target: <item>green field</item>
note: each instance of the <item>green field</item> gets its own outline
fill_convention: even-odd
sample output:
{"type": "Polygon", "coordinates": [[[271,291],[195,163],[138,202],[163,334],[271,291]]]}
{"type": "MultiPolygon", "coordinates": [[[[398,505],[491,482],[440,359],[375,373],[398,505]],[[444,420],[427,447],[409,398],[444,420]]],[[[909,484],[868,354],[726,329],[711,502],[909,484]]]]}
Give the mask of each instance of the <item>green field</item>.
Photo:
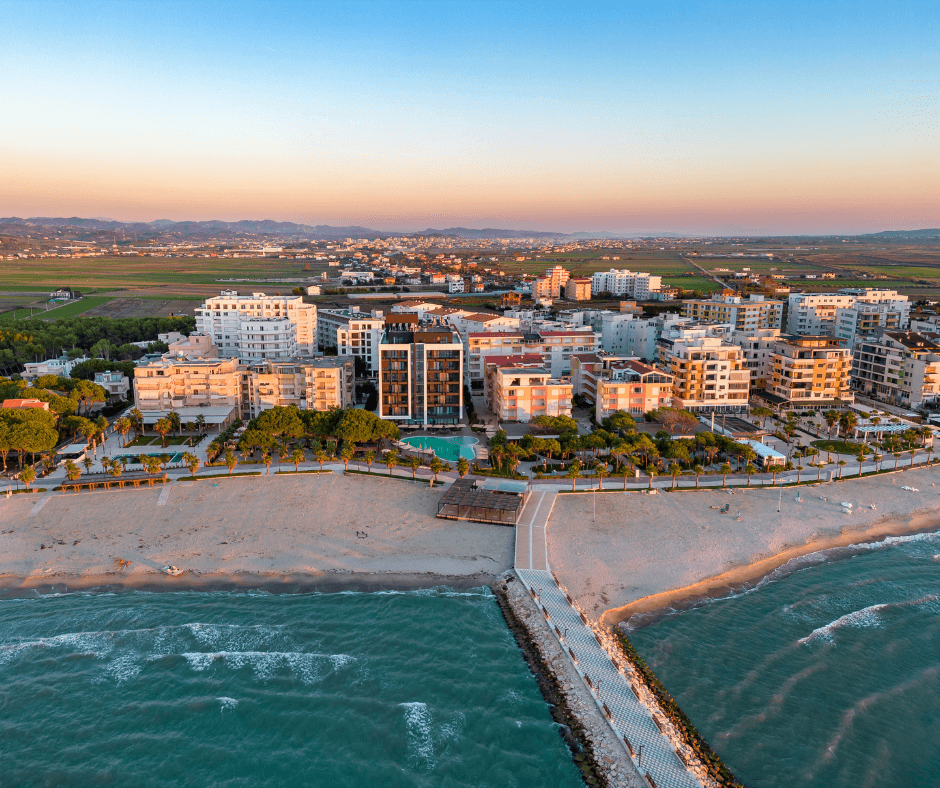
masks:
{"type": "MultiPolygon", "coordinates": [[[[53,320],[72,317],[76,316],[110,301],[110,297],[91,296],[54,308],[43,311],[32,309],[32,317],[47,320],[53,320]]],[[[18,309],[13,311],[0,314],[0,320],[8,320],[30,318],[30,309],[18,309]]]]}

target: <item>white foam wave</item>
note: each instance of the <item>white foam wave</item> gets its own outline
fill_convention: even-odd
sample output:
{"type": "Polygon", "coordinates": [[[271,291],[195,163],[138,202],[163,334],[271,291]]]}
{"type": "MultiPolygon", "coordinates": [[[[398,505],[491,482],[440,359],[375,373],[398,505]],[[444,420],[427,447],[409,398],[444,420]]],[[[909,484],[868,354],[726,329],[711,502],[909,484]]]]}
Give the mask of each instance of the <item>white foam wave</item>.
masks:
{"type": "Polygon", "coordinates": [[[818,640],[833,641],[833,632],[838,629],[847,626],[860,628],[865,627],[875,627],[880,625],[879,612],[885,608],[887,604],[877,604],[846,614],[831,622],[814,630],[807,636],[799,640],[798,643],[805,644],[818,640]]]}
{"type": "Polygon", "coordinates": [[[231,710],[235,709],[238,704],[238,700],[228,697],[221,696],[216,699],[220,702],[220,711],[224,713],[227,710],[231,710]]]}
{"type": "Polygon", "coordinates": [[[848,626],[858,628],[881,626],[880,614],[887,609],[903,607],[927,605],[940,599],[937,595],[928,595],[918,599],[899,602],[876,604],[842,616],[835,620],[823,626],[816,629],[809,635],[799,640],[798,643],[805,644],[820,639],[831,642],[833,641],[832,633],[837,629],[848,626]]]}
{"type": "Polygon", "coordinates": [[[250,667],[258,679],[265,680],[273,676],[277,670],[286,668],[305,683],[310,684],[317,682],[322,678],[324,665],[329,662],[335,670],[356,659],[348,655],[342,654],[336,655],[301,652],[230,651],[218,651],[214,652],[188,652],[181,654],[187,661],[192,669],[204,672],[217,662],[222,662],[235,669],[250,667]]]}
{"type": "Polygon", "coordinates": [[[418,765],[429,771],[433,769],[436,764],[432,734],[431,714],[426,704],[422,702],[405,702],[398,705],[405,710],[405,720],[407,732],[409,753],[413,761],[418,765]]]}

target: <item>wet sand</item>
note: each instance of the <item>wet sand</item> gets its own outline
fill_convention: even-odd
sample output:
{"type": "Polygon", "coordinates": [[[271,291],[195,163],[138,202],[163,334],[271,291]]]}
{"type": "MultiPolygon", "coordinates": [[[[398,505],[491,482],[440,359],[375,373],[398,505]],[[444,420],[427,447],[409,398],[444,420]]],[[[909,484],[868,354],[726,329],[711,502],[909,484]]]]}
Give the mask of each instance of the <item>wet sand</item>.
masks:
{"type": "MultiPolygon", "coordinates": [[[[549,560],[552,568],[583,611],[611,626],[637,615],[688,606],[698,600],[726,595],[730,590],[756,582],[793,559],[823,550],[940,529],[940,468],[936,467],[841,482],[784,489],[736,489],[734,495],[720,489],[656,494],[610,492],[597,495],[597,521],[592,523],[592,495],[558,495],[549,526],[549,560]],[[841,501],[853,503],[853,514],[843,514],[841,501]],[[730,503],[729,513],[721,514],[717,508],[730,503]],[[918,488],[919,492],[901,491],[902,485],[918,488]]],[[[653,616],[641,615],[630,624],[647,623],[653,616]]]]}

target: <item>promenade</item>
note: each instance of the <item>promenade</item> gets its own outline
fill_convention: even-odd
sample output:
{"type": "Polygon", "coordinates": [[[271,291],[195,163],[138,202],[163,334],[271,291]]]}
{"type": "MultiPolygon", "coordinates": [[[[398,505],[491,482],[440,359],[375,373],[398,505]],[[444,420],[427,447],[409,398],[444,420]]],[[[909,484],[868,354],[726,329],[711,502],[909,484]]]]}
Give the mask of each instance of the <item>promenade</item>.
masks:
{"type": "Polygon", "coordinates": [[[649,708],[641,703],[625,671],[629,670],[625,664],[614,664],[611,656],[556,580],[549,567],[546,534],[547,525],[557,497],[557,491],[536,489],[528,500],[516,532],[514,568],[518,576],[529,590],[577,675],[581,677],[591,695],[624,747],[624,756],[630,758],[641,773],[652,778],[652,784],[661,788],[700,788],[702,782],[687,769],[670,740],[661,731],[659,725],[669,724],[663,719],[656,723],[649,708]]]}

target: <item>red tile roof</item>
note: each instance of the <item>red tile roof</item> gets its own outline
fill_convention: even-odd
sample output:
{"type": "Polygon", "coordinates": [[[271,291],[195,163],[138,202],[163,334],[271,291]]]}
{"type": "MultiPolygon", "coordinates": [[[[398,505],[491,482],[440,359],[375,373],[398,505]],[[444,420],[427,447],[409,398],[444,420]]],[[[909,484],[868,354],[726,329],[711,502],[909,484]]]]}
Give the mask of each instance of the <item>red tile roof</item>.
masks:
{"type": "Polygon", "coordinates": [[[0,407],[12,409],[27,408],[34,408],[38,409],[49,410],[49,403],[34,399],[5,399],[0,407]]]}

